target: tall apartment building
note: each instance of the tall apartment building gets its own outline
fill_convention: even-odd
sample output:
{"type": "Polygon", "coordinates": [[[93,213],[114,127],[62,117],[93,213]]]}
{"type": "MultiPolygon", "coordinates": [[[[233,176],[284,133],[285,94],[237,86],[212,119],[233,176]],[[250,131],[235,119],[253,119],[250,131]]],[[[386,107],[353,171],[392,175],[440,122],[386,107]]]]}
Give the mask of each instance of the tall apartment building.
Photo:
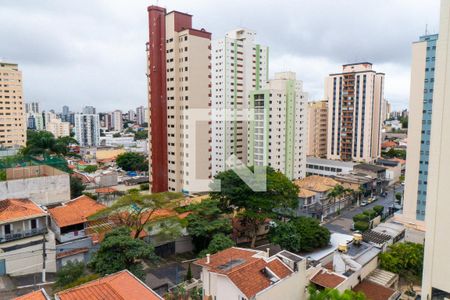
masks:
{"type": "Polygon", "coordinates": [[[141,125],[146,122],[148,122],[145,118],[145,111],[144,106],[140,106],[136,108],[136,120],[137,124],[141,125]]]}
{"type": "Polygon", "coordinates": [[[440,27],[439,38],[437,43],[434,87],[430,153],[429,158],[427,201],[426,210],[426,229],[424,263],[424,269],[422,279],[422,299],[450,299],[450,257],[448,251],[450,247],[450,241],[448,234],[450,227],[450,203],[448,195],[450,194],[450,157],[449,153],[450,145],[450,106],[449,96],[450,90],[450,0],[441,0],[441,6],[440,27]]]}
{"type": "Polygon", "coordinates": [[[54,119],[46,125],[46,130],[50,132],[57,138],[59,137],[70,136],[70,123],[68,122],[64,122],[60,119],[54,119]]]}
{"type": "Polygon", "coordinates": [[[430,151],[430,141],[433,106],[433,94],[435,77],[436,53],[436,46],[438,39],[438,34],[422,36],[418,42],[413,43],[412,50],[411,82],[410,91],[410,111],[408,125],[408,137],[407,164],[405,180],[405,192],[403,214],[404,221],[416,223],[422,227],[424,224],[426,208],[430,151]]]}
{"type": "Polygon", "coordinates": [[[232,154],[245,163],[247,159],[247,123],[245,119],[249,96],[252,90],[264,88],[268,81],[268,47],[255,43],[256,32],[240,28],[227,33],[224,38],[212,41],[212,107],[213,111],[212,132],[212,174],[214,175],[226,169],[226,161],[232,154]]]}
{"type": "Polygon", "coordinates": [[[136,121],[136,112],[131,109],[132,110],[129,110],[127,114],[127,119],[130,121],[134,121],[132,122],[136,121]]]}
{"type": "Polygon", "coordinates": [[[10,147],[25,146],[26,142],[26,118],[24,110],[22,79],[22,74],[17,64],[4,62],[0,61],[0,147],[10,147]]]}
{"type": "Polygon", "coordinates": [[[39,102],[28,102],[30,103],[25,103],[25,113],[40,113],[40,109],[39,102]]]}
{"type": "Polygon", "coordinates": [[[75,116],[75,138],[79,143],[80,147],[95,146],[99,145],[100,131],[99,114],[88,114],[76,113],[75,116]]]}
{"type": "Polygon", "coordinates": [[[307,118],[308,122],[307,130],[308,134],[307,149],[307,156],[312,156],[322,158],[326,158],[327,154],[327,139],[328,117],[328,104],[326,100],[322,101],[310,102],[308,104],[307,118]]]}
{"type": "Polygon", "coordinates": [[[111,115],[112,127],[114,131],[122,131],[123,127],[123,122],[122,111],[118,110],[115,110],[111,115]]]}
{"type": "Polygon", "coordinates": [[[149,147],[150,151],[150,182],[153,192],[174,191],[189,193],[207,189],[209,184],[199,187],[199,180],[208,181],[211,177],[211,154],[210,141],[211,132],[209,119],[211,90],[210,77],[211,33],[193,28],[191,15],[175,11],[167,13],[165,9],[157,6],[148,7],[149,20],[148,65],[150,121],[149,147]],[[203,120],[197,122],[196,118],[203,120]]]}
{"type": "Polygon", "coordinates": [[[330,74],[326,80],[325,95],[328,102],[328,144],[327,155],[328,159],[339,159],[345,161],[361,161],[370,162],[379,157],[381,150],[382,106],[382,102],[384,98],[384,74],[375,72],[372,68],[372,64],[367,62],[350,64],[343,65],[342,73],[330,74]]]}
{"type": "Polygon", "coordinates": [[[253,115],[250,119],[248,132],[248,165],[270,166],[286,175],[290,179],[296,179],[305,177],[306,167],[306,134],[307,94],[303,91],[302,82],[296,79],[295,73],[291,72],[275,73],[275,79],[270,80],[266,88],[253,91],[250,95],[250,111],[253,115]]]}
{"type": "Polygon", "coordinates": [[[85,106],[84,108],[83,106],[82,113],[85,114],[96,114],[96,108],[92,106],[85,106]]]}

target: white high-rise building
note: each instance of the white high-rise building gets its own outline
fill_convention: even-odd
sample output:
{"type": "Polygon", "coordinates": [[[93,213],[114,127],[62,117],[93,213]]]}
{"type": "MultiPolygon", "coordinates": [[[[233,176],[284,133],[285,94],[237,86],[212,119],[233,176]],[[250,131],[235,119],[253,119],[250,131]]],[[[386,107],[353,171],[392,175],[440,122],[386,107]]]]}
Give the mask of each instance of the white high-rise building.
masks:
{"type": "Polygon", "coordinates": [[[327,157],[330,159],[338,159],[346,161],[360,161],[371,162],[380,156],[381,152],[381,136],[382,122],[384,118],[382,115],[382,104],[384,97],[384,73],[378,73],[372,69],[372,64],[367,62],[351,64],[343,65],[343,69],[341,73],[331,74],[326,78],[325,96],[328,103],[328,142],[327,157]]]}
{"type": "Polygon", "coordinates": [[[129,110],[127,114],[128,120],[130,121],[134,121],[132,122],[136,121],[136,115],[135,111],[131,110],[129,110]]]}
{"type": "Polygon", "coordinates": [[[91,106],[85,106],[84,108],[83,106],[82,113],[85,114],[96,114],[96,110],[95,107],[91,106]]]}
{"type": "Polygon", "coordinates": [[[40,113],[39,102],[28,102],[30,103],[25,103],[25,112],[28,113],[40,113]]]}
{"type": "Polygon", "coordinates": [[[270,166],[286,175],[290,179],[297,179],[305,177],[306,167],[307,136],[306,132],[307,122],[307,94],[303,90],[302,82],[296,79],[295,73],[291,72],[275,73],[275,79],[270,80],[266,88],[253,91],[250,95],[250,111],[254,114],[252,119],[249,123],[248,134],[248,165],[255,165],[270,166]]]}
{"type": "Polygon", "coordinates": [[[123,127],[122,111],[118,110],[114,110],[116,111],[112,112],[112,118],[111,116],[112,122],[112,126],[114,131],[122,131],[123,127]]]}
{"type": "Polygon", "coordinates": [[[450,189],[450,157],[449,153],[450,145],[450,32],[450,0],[441,0],[440,30],[436,48],[436,56],[431,58],[436,60],[435,71],[434,89],[432,109],[431,141],[429,159],[427,198],[426,203],[426,229],[424,263],[424,269],[422,279],[422,299],[450,299],[450,240],[448,236],[450,228],[450,203],[449,199],[450,189]]]}
{"type": "Polygon", "coordinates": [[[46,125],[46,130],[52,133],[55,137],[55,138],[67,136],[70,136],[70,123],[68,122],[62,122],[61,119],[54,119],[46,125]]]}
{"type": "Polygon", "coordinates": [[[136,108],[136,120],[137,124],[141,125],[146,122],[147,122],[145,118],[145,110],[143,106],[140,106],[136,108]]]}
{"type": "Polygon", "coordinates": [[[212,71],[212,107],[213,111],[212,132],[212,174],[214,175],[226,169],[226,161],[232,154],[245,163],[247,158],[247,121],[239,116],[245,115],[248,108],[248,101],[251,91],[260,89],[266,86],[268,79],[268,47],[255,43],[256,32],[240,28],[227,33],[225,37],[212,42],[212,57],[211,61],[212,71]]]}
{"type": "Polygon", "coordinates": [[[93,146],[97,146],[99,143],[100,133],[100,129],[99,114],[84,114],[76,113],[75,116],[75,138],[79,143],[80,147],[93,146]]]}

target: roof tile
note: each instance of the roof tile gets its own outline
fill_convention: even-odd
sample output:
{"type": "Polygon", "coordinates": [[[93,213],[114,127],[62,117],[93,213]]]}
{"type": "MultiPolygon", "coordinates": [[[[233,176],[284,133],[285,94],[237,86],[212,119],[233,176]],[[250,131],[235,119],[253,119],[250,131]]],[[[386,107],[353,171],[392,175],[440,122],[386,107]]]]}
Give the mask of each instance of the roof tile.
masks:
{"type": "Polygon", "coordinates": [[[17,220],[25,219],[42,216],[46,215],[45,211],[43,210],[37,205],[32,201],[28,199],[6,199],[0,201],[0,223],[9,222],[17,220]]]}

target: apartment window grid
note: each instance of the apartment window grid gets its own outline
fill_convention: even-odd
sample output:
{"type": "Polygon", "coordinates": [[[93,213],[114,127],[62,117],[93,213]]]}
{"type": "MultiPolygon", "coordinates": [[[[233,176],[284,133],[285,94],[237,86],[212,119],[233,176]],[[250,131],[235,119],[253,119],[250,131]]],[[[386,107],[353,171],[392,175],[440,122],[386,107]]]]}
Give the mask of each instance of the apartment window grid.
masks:
{"type": "Polygon", "coordinates": [[[432,104],[434,84],[434,77],[435,61],[436,49],[437,35],[421,37],[421,40],[427,40],[426,64],[424,88],[424,100],[422,115],[421,142],[420,149],[420,161],[419,170],[418,193],[416,216],[417,220],[425,220],[425,213],[427,193],[428,167],[430,143],[430,136],[432,112],[432,104]]]}
{"type": "Polygon", "coordinates": [[[332,133],[331,150],[331,154],[334,154],[334,148],[335,132],[335,128],[336,110],[336,78],[333,78],[333,108],[332,129],[332,133]]]}
{"type": "Polygon", "coordinates": [[[362,106],[361,126],[360,146],[360,157],[363,157],[364,149],[364,137],[365,121],[365,117],[366,109],[365,111],[366,101],[366,89],[367,75],[363,75],[363,87],[362,106]]]}
{"type": "Polygon", "coordinates": [[[339,102],[338,117],[338,122],[337,141],[337,155],[340,155],[340,145],[341,141],[340,137],[341,129],[341,122],[342,104],[342,77],[340,77],[339,80],[339,99],[338,104],[339,102]]]}
{"type": "Polygon", "coordinates": [[[359,96],[360,80],[360,76],[358,74],[356,77],[356,94],[355,108],[355,112],[354,114],[355,118],[354,125],[355,123],[354,135],[353,154],[354,157],[358,156],[357,155],[357,151],[358,131],[359,111],[359,101],[360,97],[359,96]]]}

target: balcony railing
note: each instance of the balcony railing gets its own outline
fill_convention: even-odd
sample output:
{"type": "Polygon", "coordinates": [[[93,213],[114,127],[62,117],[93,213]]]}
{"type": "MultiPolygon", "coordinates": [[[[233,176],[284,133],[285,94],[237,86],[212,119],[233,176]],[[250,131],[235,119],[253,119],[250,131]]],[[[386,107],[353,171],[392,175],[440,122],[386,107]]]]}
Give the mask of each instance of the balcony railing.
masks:
{"type": "Polygon", "coordinates": [[[45,228],[39,228],[22,231],[20,232],[3,235],[0,236],[0,243],[3,243],[21,239],[33,236],[42,234],[47,232],[47,228],[43,227],[45,228]]]}

